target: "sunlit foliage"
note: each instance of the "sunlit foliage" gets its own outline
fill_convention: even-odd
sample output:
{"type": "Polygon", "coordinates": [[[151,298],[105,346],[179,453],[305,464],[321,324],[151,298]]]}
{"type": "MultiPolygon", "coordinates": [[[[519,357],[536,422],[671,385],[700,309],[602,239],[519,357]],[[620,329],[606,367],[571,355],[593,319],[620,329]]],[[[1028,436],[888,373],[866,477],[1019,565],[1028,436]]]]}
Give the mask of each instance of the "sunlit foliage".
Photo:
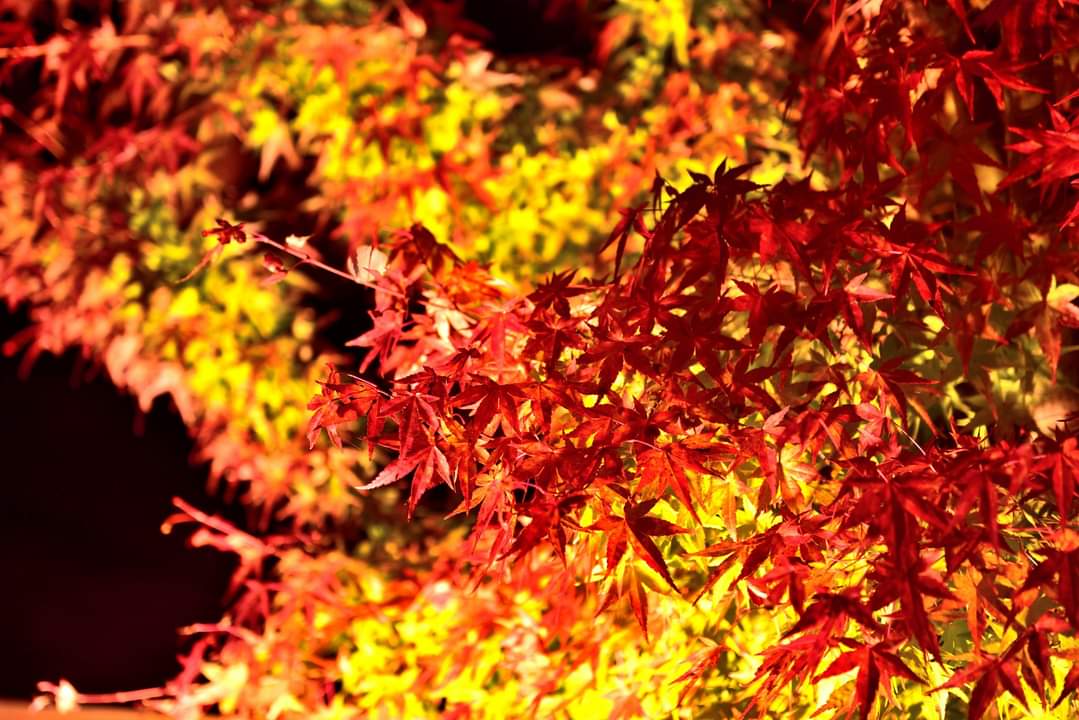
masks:
{"type": "MultiPolygon", "coordinates": [[[[222,624],[197,628],[184,674],[150,700],[176,717],[694,717],[983,717],[1075,716],[1079,533],[1072,522],[1079,460],[1071,328],[1077,327],[1076,8],[1067,2],[804,2],[780,10],[739,3],[622,0],[607,7],[592,57],[569,64],[495,57],[446,3],[153,9],[132,5],[121,29],[110,20],[14,23],[3,77],[6,152],[0,284],[9,303],[30,303],[34,326],[9,348],[33,353],[79,345],[144,402],[169,392],[221,477],[248,484],[248,501],[296,521],[290,534],[257,538],[187,507],[167,524],[198,522],[195,540],[241,556],[233,607],[222,624]],[[369,289],[371,325],[353,328],[363,361],[321,355],[319,314],[307,305],[331,279],[369,289]]],[[[57,703],[93,700],[50,685],[57,703]]]]}

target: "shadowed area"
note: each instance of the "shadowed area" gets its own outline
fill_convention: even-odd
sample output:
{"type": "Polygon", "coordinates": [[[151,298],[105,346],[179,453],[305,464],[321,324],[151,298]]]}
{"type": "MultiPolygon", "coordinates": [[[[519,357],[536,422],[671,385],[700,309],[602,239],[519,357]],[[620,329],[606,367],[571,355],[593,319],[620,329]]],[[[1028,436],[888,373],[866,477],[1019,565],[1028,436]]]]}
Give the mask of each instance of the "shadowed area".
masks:
{"type": "MultiPolygon", "coordinates": [[[[53,709],[41,711],[31,711],[25,703],[0,701],[0,720],[60,720],[64,718],[72,718],[71,714],[63,714],[53,709]]],[[[89,707],[80,709],[78,716],[80,720],[137,720],[141,718],[159,718],[162,716],[148,712],[143,712],[126,708],[99,708],[89,707]]]]}
{"type": "MultiPolygon", "coordinates": [[[[94,380],[76,376],[78,366],[73,352],[61,358],[42,355],[25,381],[18,378],[18,359],[0,358],[0,449],[4,469],[0,483],[0,556],[5,588],[0,597],[0,698],[31,698],[37,681],[66,678],[81,692],[109,692],[159,685],[180,671],[175,658],[182,645],[176,629],[190,623],[217,621],[233,564],[230,558],[206,549],[186,547],[190,526],[182,526],[167,537],[160,533],[161,522],[174,511],[170,499],[177,495],[208,512],[221,513],[223,507],[205,494],[206,472],[188,463],[192,445],[178,416],[162,400],[138,423],[135,400],[117,391],[100,373],[94,380]]],[[[0,338],[7,339],[21,324],[7,313],[0,316],[0,338]]]]}
{"type": "Polygon", "coordinates": [[[612,3],[606,2],[583,3],[578,0],[465,0],[464,11],[467,18],[485,29],[490,35],[486,44],[492,50],[502,56],[560,56],[585,61],[589,59],[603,24],[603,13],[612,3]]]}

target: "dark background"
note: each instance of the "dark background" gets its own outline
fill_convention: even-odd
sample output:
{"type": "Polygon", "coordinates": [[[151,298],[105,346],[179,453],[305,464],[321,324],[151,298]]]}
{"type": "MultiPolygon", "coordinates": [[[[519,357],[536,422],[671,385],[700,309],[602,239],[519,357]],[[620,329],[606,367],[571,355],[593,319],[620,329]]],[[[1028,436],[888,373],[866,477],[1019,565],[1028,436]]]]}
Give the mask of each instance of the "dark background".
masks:
{"type": "MultiPolygon", "coordinates": [[[[233,564],[231,558],[211,550],[186,547],[191,525],[180,526],[167,536],[160,534],[161,522],[173,512],[172,497],[178,495],[203,510],[234,515],[236,510],[205,494],[207,471],[188,462],[193,446],[180,419],[162,398],[141,421],[135,399],[117,391],[101,371],[91,380],[73,352],[61,357],[41,355],[24,381],[18,378],[19,358],[0,358],[0,698],[30,699],[39,680],[67,679],[81,692],[112,692],[160,685],[180,672],[175,656],[184,647],[176,629],[194,622],[217,622],[233,564]]],[[[0,310],[0,343],[26,324],[26,317],[0,310]]]]}

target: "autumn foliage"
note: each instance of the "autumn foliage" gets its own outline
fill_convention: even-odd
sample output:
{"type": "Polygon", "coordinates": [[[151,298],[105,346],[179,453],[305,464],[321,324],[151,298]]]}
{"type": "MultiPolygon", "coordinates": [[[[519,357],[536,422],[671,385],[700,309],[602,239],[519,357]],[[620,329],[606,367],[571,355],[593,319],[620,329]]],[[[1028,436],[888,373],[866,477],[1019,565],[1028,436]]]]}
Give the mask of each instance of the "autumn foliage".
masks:
{"type": "MultiPolygon", "coordinates": [[[[185,719],[213,711],[232,717],[1074,717],[1079,704],[1079,531],[1074,522],[1079,459],[1074,331],[1079,322],[1079,7],[1068,0],[790,3],[624,3],[609,8],[592,57],[557,76],[531,60],[497,66],[450,4],[384,4],[356,25],[326,23],[313,8],[290,9],[310,25],[289,39],[309,64],[274,69],[274,23],[256,10],[196,10],[235,32],[237,73],[260,83],[250,118],[239,82],[210,75],[203,95],[159,91],[128,68],[121,92],[131,118],[100,150],[51,147],[104,72],[102,42],[124,63],[139,34],[87,34],[60,54],[23,36],[4,82],[32,69],[51,81],[32,109],[1,98],[5,127],[35,150],[9,153],[0,280],[7,301],[34,303],[30,353],[80,343],[122,383],[150,396],[169,391],[225,479],[248,483],[248,502],[293,520],[291,533],[260,538],[186,506],[168,523],[198,522],[195,540],[241,556],[231,613],[217,626],[197,628],[183,677],[147,697],[157,709],[185,719]],[[232,135],[247,138],[250,191],[203,196],[182,184],[124,207],[116,188],[160,173],[205,183],[175,164],[204,162],[201,134],[240,159],[232,135]],[[367,289],[370,321],[347,344],[362,357],[316,356],[313,313],[302,304],[332,279],[367,289]],[[197,305],[236,310],[219,327],[267,322],[211,365],[226,376],[220,391],[192,370],[191,348],[213,336],[212,315],[175,315],[181,286],[197,305]],[[311,177],[297,229],[270,194],[307,163],[311,177]],[[175,367],[174,384],[160,388],[139,367],[175,367]],[[129,292],[130,267],[154,252],[160,258],[129,292]],[[171,250],[182,243],[152,238],[157,221],[198,252],[171,250]],[[723,126],[715,98],[725,94],[739,111],[723,126]],[[268,367],[279,374],[285,393],[257,384],[268,367]],[[744,77],[745,92],[729,87],[721,73],[744,77]],[[344,120],[317,111],[348,104],[344,120]]],[[[200,77],[199,52],[230,52],[204,36],[195,44],[176,34],[189,73],[200,77]]],[[[149,28],[184,28],[182,16],[151,22],[149,28]]]]}

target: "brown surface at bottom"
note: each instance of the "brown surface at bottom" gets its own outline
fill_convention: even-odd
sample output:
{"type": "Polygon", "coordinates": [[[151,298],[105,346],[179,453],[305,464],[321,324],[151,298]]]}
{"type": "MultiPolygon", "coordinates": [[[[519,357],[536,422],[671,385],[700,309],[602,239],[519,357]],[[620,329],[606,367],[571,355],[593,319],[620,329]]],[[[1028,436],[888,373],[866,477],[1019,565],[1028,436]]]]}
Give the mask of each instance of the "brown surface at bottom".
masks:
{"type": "Polygon", "coordinates": [[[34,712],[29,709],[29,703],[9,701],[0,701],[0,720],[137,720],[151,720],[162,716],[153,713],[123,708],[82,708],[71,713],[61,714],[54,709],[34,712]]]}

